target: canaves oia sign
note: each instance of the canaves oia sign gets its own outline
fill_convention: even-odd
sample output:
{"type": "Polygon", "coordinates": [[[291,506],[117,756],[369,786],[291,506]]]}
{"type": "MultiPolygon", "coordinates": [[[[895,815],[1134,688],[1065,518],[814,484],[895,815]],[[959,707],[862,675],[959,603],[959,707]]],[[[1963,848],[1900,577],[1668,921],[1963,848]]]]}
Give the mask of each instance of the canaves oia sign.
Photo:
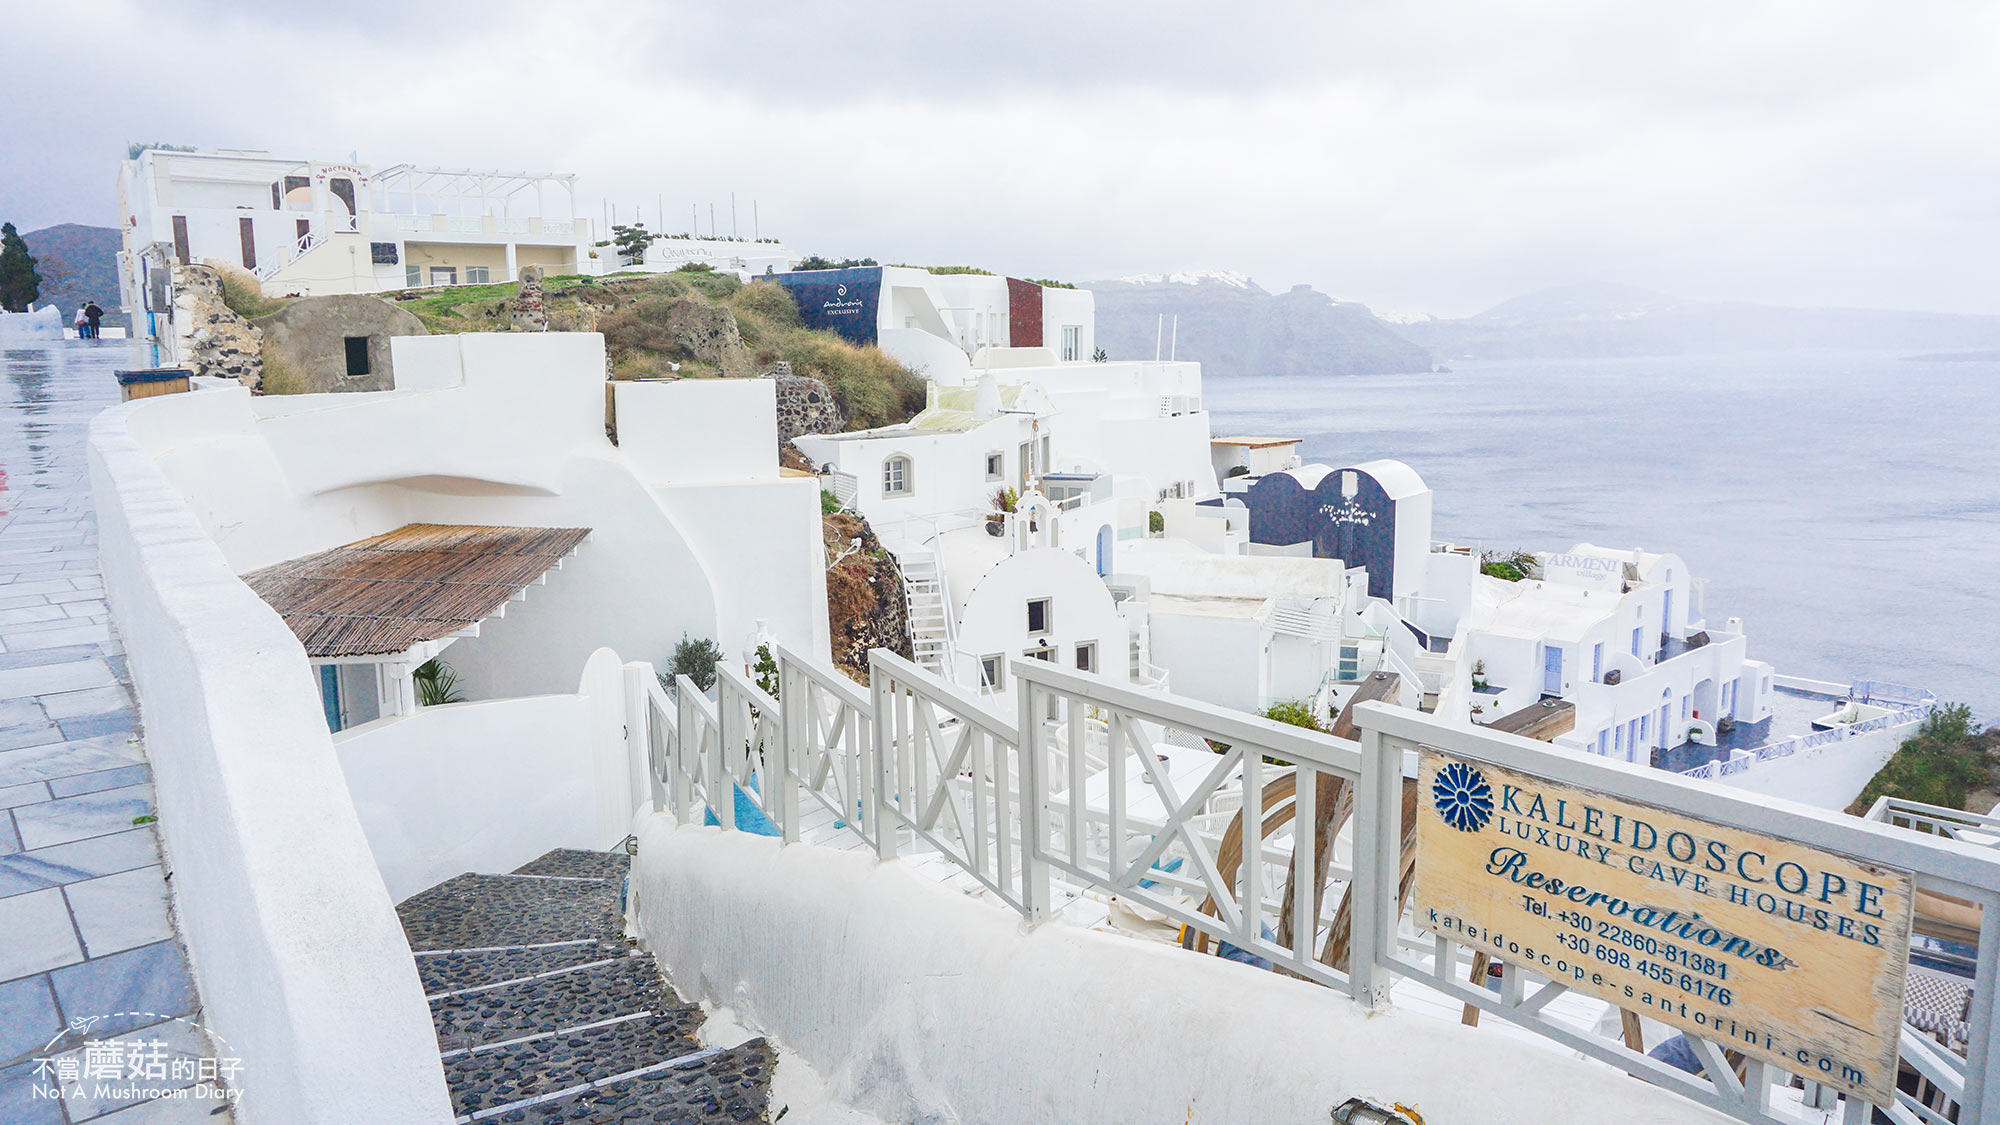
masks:
{"type": "Polygon", "coordinates": [[[1845,856],[1426,749],[1421,753],[1416,916],[1424,927],[1535,973],[1696,1036],[1882,1105],[1893,1103],[1913,897],[1911,876],[1845,856]]]}

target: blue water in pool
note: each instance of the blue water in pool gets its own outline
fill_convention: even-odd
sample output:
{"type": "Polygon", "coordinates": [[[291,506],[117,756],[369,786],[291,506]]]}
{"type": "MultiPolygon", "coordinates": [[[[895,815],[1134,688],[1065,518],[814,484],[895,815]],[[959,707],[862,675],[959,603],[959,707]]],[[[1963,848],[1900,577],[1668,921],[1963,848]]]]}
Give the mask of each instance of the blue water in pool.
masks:
{"type": "Polygon", "coordinates": [[[1216,434],[1298,436],[1304,459],[1336,465],[1393,457],[1414,467],[1435,492],[1434,537],[1498,548],[1561,549],[1580,541],[1677,553],[1705,579],[1707,620],[1742,616],[1753,654],[1785,673],[1838,681],[1873,678],[1926,686],[1946,700],[1967,702],[1986,723],[2000,722],[2000,363],[1925,363],[1880,353],[1786,352],[1642,359],[1458,362],[1448,374],[1314,378],[1209,378],[1204,387],[1216,434]]]}

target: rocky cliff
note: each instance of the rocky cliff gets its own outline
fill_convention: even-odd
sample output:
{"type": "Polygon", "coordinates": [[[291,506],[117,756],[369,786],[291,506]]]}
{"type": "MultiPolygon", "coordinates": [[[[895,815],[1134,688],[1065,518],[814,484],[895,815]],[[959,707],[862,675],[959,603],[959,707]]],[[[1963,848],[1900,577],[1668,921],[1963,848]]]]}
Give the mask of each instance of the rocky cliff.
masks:
{"type": "MultiPolygon", "coordinates": [[[[1152,358],[1161,316],[1166,318],[1168,334],[1178,316],[1177,340],[1172,354],[1203,363],[1204,374],[1277,376],[1423,372],[1433,367],[1429,352],[1401,336],[1362,304],[1338,300],[1302,285],[1275,296],[1238,274],[1206,273],[1146,276],[1088,284],[1096,299],[1096,340],[1113,359],[1152,358]]],[[[1169,344],[1162,338],[1159,353],[1167,356],[1169,344]]]]}
{"type": "Polygon", "coordinates": [[[1514,298],[1469,318],[1424,320],[1399,326],[1400,331],[1434,351],[1445,363],[1458,359],[1519,359],[1651,356],[1813,348],[1878,349],[1925,351],[1990,348],[2000,344],[2000,317],[1865,309],[1791,308],[1744,303],[1688,300],[1622,285],[1582,284],[1548,289],[1514,298]]]}

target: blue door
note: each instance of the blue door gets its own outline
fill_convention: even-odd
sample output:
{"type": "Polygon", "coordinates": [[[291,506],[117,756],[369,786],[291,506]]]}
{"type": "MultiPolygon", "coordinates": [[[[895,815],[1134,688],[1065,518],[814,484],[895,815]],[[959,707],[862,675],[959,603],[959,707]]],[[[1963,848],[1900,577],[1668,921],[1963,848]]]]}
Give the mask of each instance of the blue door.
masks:
{"type": "Polygon", "coordinates": [[[1669,589],[1664,592],[1661,626],[1661,632],[1663,636],[1671,636],[1673,630],[1671,625],[1673,604],[1673,591],[1669,589]]]}
{"type": "Polygon", "coordinates": [[[1111,575],[1114,544],[1114,534],[1110,525],[1102,525],[1097,533],[1096,542],[1096,566],[1098,574],[1102,577],[1111,575]]]}
{"type": "Polygon", "coordinates": [[[1563,686],[1563,655],[1561,647],[1545,646],[1545,659],[1544,694],[1561,695],[1563,686]]]}
{"type": "Polygon", "coordinates": [[[331,732],[339,732],[342,728],[340,692],[337,665],[327,664],[319,666],[320,687],[325,717],[331,732]]]}

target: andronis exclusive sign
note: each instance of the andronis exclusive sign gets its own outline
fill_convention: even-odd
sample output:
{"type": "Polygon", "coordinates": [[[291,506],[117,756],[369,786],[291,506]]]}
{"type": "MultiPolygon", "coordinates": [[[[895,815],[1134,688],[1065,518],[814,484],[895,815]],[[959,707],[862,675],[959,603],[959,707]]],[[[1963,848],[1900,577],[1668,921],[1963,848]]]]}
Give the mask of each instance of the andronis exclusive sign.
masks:
{"type": "Polygon", "coordinates": [[[1913,895],[1911,877],[1845,856],[1425,749],[1421,754],[1416,903],[1420,925],[1613,1004],[1882,1105],[1893,1100],[1913,895]]]}

